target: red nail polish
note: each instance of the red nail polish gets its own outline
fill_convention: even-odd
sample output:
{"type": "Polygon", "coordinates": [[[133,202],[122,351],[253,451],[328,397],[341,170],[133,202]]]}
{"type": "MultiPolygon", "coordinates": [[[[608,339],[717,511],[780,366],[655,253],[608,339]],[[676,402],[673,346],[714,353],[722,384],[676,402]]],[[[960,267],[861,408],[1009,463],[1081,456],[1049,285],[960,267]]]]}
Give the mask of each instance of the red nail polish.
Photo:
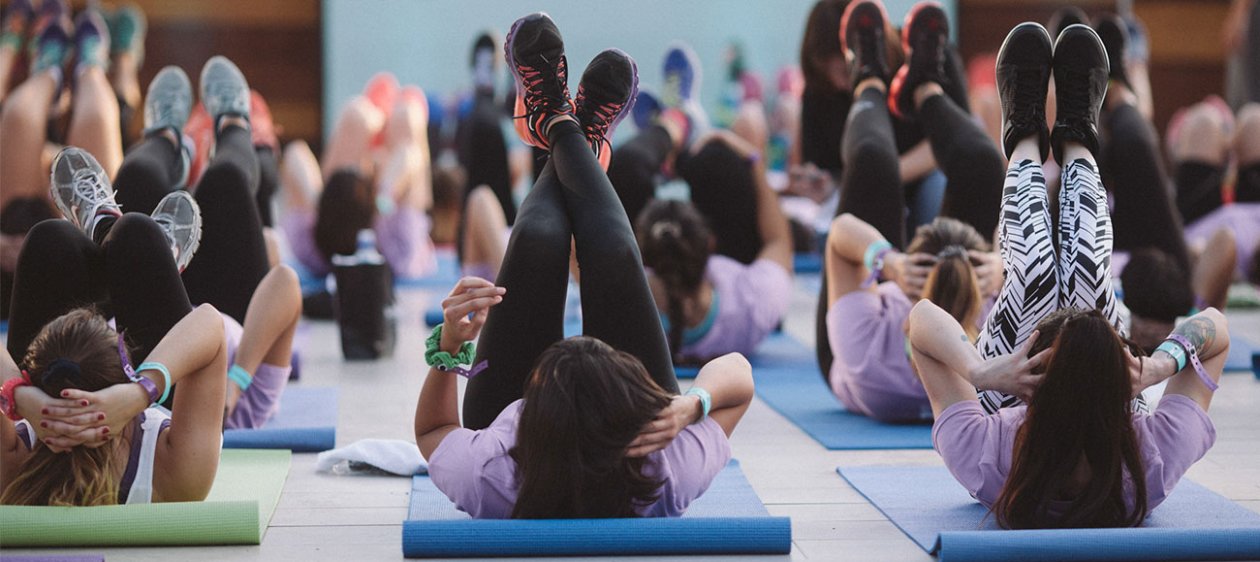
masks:
{"type": "Polygon", "coordinates": [[[111,433],[108,427],[106,427],[101,431],[105,434],[111,433]]]}
{"type": "Polygon", "coordinates": [[[41,427],[46,428],[48,427],[48,423],[45,421],[41,421],[40,423],[41,427]]]}
{"type": "Polygon", "coordinates": [[[89,404],[90,403],[86,400],[82,400],[80,403],[81,406],[88,406],[89,404]]]}
{"type": "Polygon", "coordinates": [[[50,414],[49,413],[49,409],[45,408],[41,410],[41,414],[46,415],[50,414]]]}
{"type": "Polygon", "coordinates": [[[99,414],[97,419],[99,420],[103,420],[105,419],[105,415],[103,414],[99,414]]]}

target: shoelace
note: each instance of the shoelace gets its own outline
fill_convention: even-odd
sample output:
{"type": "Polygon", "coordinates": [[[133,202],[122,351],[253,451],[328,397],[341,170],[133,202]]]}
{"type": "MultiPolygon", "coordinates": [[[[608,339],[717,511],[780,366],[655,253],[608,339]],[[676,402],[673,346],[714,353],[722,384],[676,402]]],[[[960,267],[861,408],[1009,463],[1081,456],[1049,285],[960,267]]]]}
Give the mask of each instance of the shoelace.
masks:
{"type": "Polygon", "coordinates": [[[546,65],[540,68],[533,67],[522,64],[517,64],[517,70],[521,78],[522,86],[527,94],[524,98],[527,110],[525,115],[515,116],[519,118],[527,118],[545,114],[564,105],[568,96],[566,83],[567,73],[567,62],[565,57],[561,57],[559,62],[555,65],[546,65]],[[547,93],[543,85],[550,83],[560,83],[560,88],[558,92],[560,97],[547,93]]]}
{"type": "Polygon", "coordinates": [[[860,52],[855,52],[858,64],[869,69],[875,69],[884,66],[884,57],[882,27],[873,27],[869,30],[863,30],[859,35],[859,42],[860,52]]]}
{"type": "MultiPolygon", "coordinates": [[[[1083,122],[1092,121],[1093,111],[1090,101],[1090,91],[1085,87],[1057,88],[1057,99],[1058,107],[1056,121],[1066,124],[1073,127],[1083,122]]],[[[1091,83],[1090,71],[1073,68],[1065,68],[1059,71],[1063,74],[1064,79],[1062,84],[1087,85],[1091,83]]],[[[1056,84],[1060,83],[1056,79],[1056,84]]]]}
{"type": "MultiPolygon", "coordinates": [[[[607,141],[607,131],[623,107],[624,103],[613,102],[596,106],[589,116],[583,116],[583,129],[590,142],[599,148],[607,141]]],[[[580,88],[576,103],[581,107],[586,101],[585,91],[580,88]]]]}
{"type": "Polygon", "coordinates": [[[1044,116],[1045,90],[1043,86],[1043,76],[1040,68],[1020,68],[1015,68],[1014,90],[1014,100],[1015,110],[1010,117],[1011,122],[1022,129],[1036,129],[1042,126],[1045,120],[1044,116]]]}
{"type": "Polygon", "coordinates": [[[176,93],[167,91],[162,93],[166,95],[156,96],[151,106],[153,110],[155,123],[161,123],[168,124],[180,120],[179,117],[187,115],[190,104],[190,100],[183,100],[176,93]]]}
{"type": "Polygon", "coordinates": [[[234,80],[217,80],[211,82],[205,86],[206,95],[205,98],[213,99],[219,102],[223,106],[227,107],[232,110],[241,111],[247,110],[248,106],[248,91],[234,80]]]}
{"type": "Polygon", "coordinates": [[[114,203],[114,191],[103,181],[101,176],[95,173],[90,169],[80,169],[75,172],[72,180],[76,196],[92,204],[94,208],[106,203],[114,203]]]}

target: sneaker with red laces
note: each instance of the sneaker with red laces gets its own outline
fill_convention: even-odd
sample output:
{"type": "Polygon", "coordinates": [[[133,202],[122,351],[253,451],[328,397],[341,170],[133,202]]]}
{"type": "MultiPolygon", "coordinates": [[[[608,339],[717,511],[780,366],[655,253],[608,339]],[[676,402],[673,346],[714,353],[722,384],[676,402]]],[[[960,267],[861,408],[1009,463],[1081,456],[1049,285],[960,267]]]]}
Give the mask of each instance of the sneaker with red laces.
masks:
{"type": "Polygon", "coordinates": [[[859,0],[849,4],[842,17],[840,29],[840,39],[850,71],[850,86],[855,89],[864,79],[876,78],[886,83],[889,74],[885,36],[885,23],[888,19],[883,4],[877,0],[859,0]]]}
{"type": "Polygon", "coordinates": [[[556,117],[574,114],[567,84],[567,65],[562,38],[555,24],[546,13],[535,13],[517,20],[512,26],[505,43],[505,58],[516,80],[515,127],[519,136],[526,144],[545,149],[549,146],[546,134],[549,123],[556,117]]]}
{"type": "Polygon", "coordinates": [[[617,124],[630,113],[638,92],[637,66],[629,55],[619,49],[609,49],[598,54],[588,65],[582,76],[575,102],[575,114],[602,167],[608,169],[612,152],[609,140],[617,124]]]}
{"type": "Polygon", "coordinates": [[[889,104],[893,114],[903,119],[911,119],[915,116],[914,92],[923,83],[943,84],[948,79],[945,71],[948,36],[948,18],[941,4],[933,0],[917,3],[908,14],[902,29],[902,45],[906,60],[895,76],[890,87],[889,104]]]}

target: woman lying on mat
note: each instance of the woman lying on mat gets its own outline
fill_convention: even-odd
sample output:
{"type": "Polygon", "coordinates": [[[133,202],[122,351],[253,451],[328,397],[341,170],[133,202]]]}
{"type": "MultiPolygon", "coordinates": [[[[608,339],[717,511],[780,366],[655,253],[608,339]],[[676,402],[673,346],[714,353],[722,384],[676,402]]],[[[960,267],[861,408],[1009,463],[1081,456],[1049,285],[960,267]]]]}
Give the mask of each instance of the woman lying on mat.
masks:
{"type": "Polygon", "coordinates": [[[560,34],[548,16],[536,13],[515,22],[506,49],[520,87],[518,131],[526,142],[550,150],[550,160],[520,209],[496,286],[476,278],[461,279],[444,303],[445,326],[436,328],[425,357],[432,366],[416,405],[415,434],[435,485],[461,509],[478,518],[583,518],[681,515],[731,458],[728,439],[752,399],[751,367],[739,354],[726,355],[705,365],[691,390],[679,396],[670,356],[627,217],[593,150],[608,151],[607,139],[617,121],[628,112],[637,81],[633,60],[619,50],[601,52],[585,70],[574,108],[565,86],[566,68],[560,34]],[[571,239],[581,270],[585,336],[564,340],[562,331],[571,239]],[[455,372],[469,377],[464,402],[464,428],[459,423],[455,372]],[[469,341],[485,326],[474,362],[469,341]]]}
{"type": "Polygon", "coordinates": [[[975,349],[959,323],[930,301],[917,304],[910,317],[912,354],[936,415],[934,443],[952,473],[973,496],[992,509],[1000,525],[1009,528],[1110,527],[1136,526],[1167,497],[1189,466],[1202,457],[1215,441],[1215,428],[1206,413],[1224,365],[1229,342],[1225,317],[1213,308],[1194,316],[1169,335],[1150,358],[1133,356],[1122,337],[1109,268],[1113,230],[1095,163],[1096,121],[1106,83],[1107,58],[1097,35],[1084,25],[1067,26],[1052,49],[1049,33],[1039,25],[1025,22],[1011,31],[998,58],[997,79],[1005,111],[1004,138],[1012,157],[1002,200],[1001,249],[1008,269],[1002,292],[975,349]],[[1064,163],[1057,229],[1053,223],[1041,167],[1051,143],[1057,160],[1064,163]],[[1052,66],[1057,90],[1057,116],[1053,134],[1046,130],[1044,101],[1052,66]],[[1167,379],[1169,383],[1155,413],[1146,413],[1140,391],[1167,379]],[[976,388],[986,391],[978,401],[976,388]]]}
{"type": "Polygon", "coordinates": [[[0,503],[24,505],[91,505],[204,500],[214,479],[221,441],[228,356],[222,317],[210,304],[193,309],[180,278],[167,233],[148,214],[102,215],[93,230],[103,238],[99,246],[70,220],[46,220],[31,230],[18,262],[9,345],[1,363],[4,379],[0,402],[7,419],[0,421],[0,503]],[[117,334],[97,311],[77,307],[100,300],[100,292],[106,288],[119,330],[117,334]],[[174,395],[174,414],[152,406],[174,395]],[[12,359],[21,356],[22,372],[12,359]]]}
{"type": "Polygon", "coordinates": [[[885,56],[885,11],[878,1],[863,0],[850,3],[843,18],[842,43],[849,57],[856,100],[842,134],[845,164],[837,217],[832,222],[825,249],[825,273],[816,320],[817,349],[821,370],[834,394],[847,409],[887,423],[931,420],[930,402],[910,363],[905,322],[914,303],[923,297],[947,309],[974,340],[980,327],[985,304],[1001,285],[1001,267],[988,242],[997,225],[1003,162],[1001,152],[948,91],[957,85],[945,75],[948,33],[945,11],[935,2],[921,2],[914,7],[903,31],[904,44],[913,48],[890,88],[886,85],[891,73],[885,56]],[[903,187],[890,104],[902,116],[914,115],[948,181],[939,217],[917,228],[912,239],[906,237],[906,191],[903,187]]]}

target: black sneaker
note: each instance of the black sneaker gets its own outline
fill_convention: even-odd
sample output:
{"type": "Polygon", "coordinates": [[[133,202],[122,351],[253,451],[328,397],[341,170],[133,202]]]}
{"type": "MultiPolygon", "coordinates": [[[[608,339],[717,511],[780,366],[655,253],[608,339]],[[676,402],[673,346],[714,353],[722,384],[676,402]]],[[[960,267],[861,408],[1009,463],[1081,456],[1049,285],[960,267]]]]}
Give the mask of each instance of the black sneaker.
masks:
{"type": "Polygon", "coordinates": [[[1109,66],[1104,45],[1094,30],[1083,24],[1068,26],[1059,37],[1054,46],[1053,67],[1057,98],[1056,119],[1051,137],[1051,143],[1057,162],[1065,164],[1063,157],[1063,143],[1070,141],[1078,142],[1096,155],[1099,149],[1097,125],[1100,110],[1106,93],[1109,77],[1109,66]]]}
{"type": "Polygon", "coordinates": [[[933,82],[940,84],[946,83],[946,51],[948,39],[948,17],[939,2],[928,0],[915,5],[908,14],[902,30],[902,45],[907,59],[894,78],[889,92],[890,108],[895,116],[905,119],[913,118],[915,113],[914,92],[921,84],[933,82]]]}
{"type": "Polygon", "coordinates": [[[1000,97],[1003,115],[1002,138],[1005,155],[1009,159],[1017,144],[1025,138],[1034,135],[1038,136],[1043,162],[1048,154],[1049,138],[1045,106],[1053,56],[1051,39],[1045,28],[1035,22],[1025,22],[1012,29],[1004,41],[998,54],[996,65],[996,82],[1000,97]]]}
{"type": "Polygon", "coordinates": [[[850,87],[856,89],[860,82],[869,78],[878,78],[886,83],[889,74],[885,36],[885,23],[887,19],[885,10],[880,0],[860,0],[849,4],[841,20],[840,39],[851,73],[850,87]]]}
{"type": "Polygon", "coordinates": [[[1131,84],[1128,78],[1124,62],[1124,58],[1129,42],[1129,38],[1126,24],[1118,16],[1109,14],[1098,19],[1094,26],[1095,31],[1105,48],[1110,69],[1109,78],[1130,88],[1131,84]]]}
{"type": "Polygon", "coordinates": [[[544,128],[547,122],[559,115],[572,114],[573,110],[567,85],[567,65],[563,42],[557,27],[546,13],[535,13],[519,19],[513,24],[505,42],[505,58],[516,80],[515,127],[520,138],[529,145],[546,149],[549,145],[544,128]]]}
{"type": "Polygon", "coordinates": [[[1056,10],[1052,16],[1047,26],[1049,31],[1053,37],[1058,37],[1064,29],[1071,25],[1078,24],[1089,24],[1089,18],[1085,11],[1076,6],[1068,5],[1056,10]]]}
{"type": "Polygon", "coordinates": [[[588,65],[581,78],[575,102],[575,114],[602,167],[607,170],[611,155],[609,139],[618,123],[628,115],[637,96],[638,88],[637,66],[629,55],[618,49],[609,49],[598,54],[588,65]]]}

